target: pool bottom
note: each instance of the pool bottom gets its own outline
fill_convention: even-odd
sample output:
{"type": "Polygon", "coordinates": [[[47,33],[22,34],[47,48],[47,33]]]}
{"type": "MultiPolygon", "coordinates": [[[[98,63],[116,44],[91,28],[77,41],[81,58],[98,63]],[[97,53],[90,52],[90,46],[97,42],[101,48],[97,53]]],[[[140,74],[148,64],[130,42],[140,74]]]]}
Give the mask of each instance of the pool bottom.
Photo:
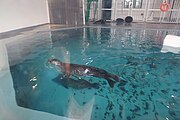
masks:
{"type": "MultiPolygon", "coordinates": [[[[150,70],[152,71],[145,72],[144,69],[149,66],[150,68],[155,67],[155,64],[144,63],[143,65],[138,67],[135,65],[136,61],[131,61],[124,69],[124,76],[129,76],[129,78],[123,78],[129,80],[127,84],[122,86],[122,85],[117,83],[114,88],[110,88],[106,81],[104,79],[94,78],[84,78],[88,81],[92,83],[98,83],[100,88],[81,88],[76,86],[74,87],[71,85],[67,86],[61,81],[65,79],[62,79],[58,74],[50,74],[49,71],[54,71],[47,68],[47,71],[43,71],[48,76],[44,77],[39,81],[37,76],[37,78],[32,77],[24,86],[19,86],[15,87],[16,93],[16,98],[18,105],[28,108],[51,113],[62,116],[76,118],[86,117],[82,116],[83,113],[89,114],[86,116],[90,116],[91,120],[102,119],[143,119],[141,118],[160,119],[164,118],[173,119],[177,119],[179,114],[178,109],[178,88],[175,88],[176,83],[179,84],[177,80],[174,84],[172,81],[168,81],[168,79],[173,79],[173,76],[178,76],[176,72],[172,73],[171,69],[177,70],[175,68],[164,66],[162,73],[162,75],[157,75],[157,71],[150,70]],[[36,81],[32,81],[33,78],[38,80],[36,81]],[[140,80],[136,79],[140,76],[140,80]],[[37,87],[32,87],[37,84],[37,87]]],[[[16,70],[11,74],[18,80],[14,75],[19,75],[14,72],[21,68],[14,66],[15,67],[10,69],[16,70]]],[[[175,64],[173,59],[171,64],[175,64]]],[[[171,66],[169,63],[165,65],[171,66]]],[[[21,80],[23,76],[21,73],[21,80]]],[[[20,70],[26,71],[22,69],[20,70]]]]}

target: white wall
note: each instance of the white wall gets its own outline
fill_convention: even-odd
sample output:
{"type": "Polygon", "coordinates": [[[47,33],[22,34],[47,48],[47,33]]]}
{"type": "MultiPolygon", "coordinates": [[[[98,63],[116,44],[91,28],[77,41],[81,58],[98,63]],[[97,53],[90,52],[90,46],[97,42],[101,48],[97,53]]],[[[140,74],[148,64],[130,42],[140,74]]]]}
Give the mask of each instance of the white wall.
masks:
{"type": "Polygon", "coordinates": [[[28,27],[41,24],[48,23],[49,23],[49,15],[48,11],[47,0],[0,0],[0,33],[21,28],[28,27]]]}

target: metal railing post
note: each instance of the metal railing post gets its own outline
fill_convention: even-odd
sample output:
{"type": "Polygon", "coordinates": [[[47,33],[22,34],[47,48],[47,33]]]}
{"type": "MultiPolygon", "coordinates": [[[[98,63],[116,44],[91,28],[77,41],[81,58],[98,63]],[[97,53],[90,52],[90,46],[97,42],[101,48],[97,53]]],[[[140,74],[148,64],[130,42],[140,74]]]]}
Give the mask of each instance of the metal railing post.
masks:
{"type": "Polygon", "coordinates": [[[176,18],[177,24],[179,24],[180,18],[180,9],[179,7],[178,13],[177,20],[176,18]]]}
{"type": "Polygon", "coordinates": [[[145,10],[144,13],[144,17],[143,21],[146,22],[147,22],[147,18],[149,6],[150,3],[149,0],[146,0],[145,10]]]}

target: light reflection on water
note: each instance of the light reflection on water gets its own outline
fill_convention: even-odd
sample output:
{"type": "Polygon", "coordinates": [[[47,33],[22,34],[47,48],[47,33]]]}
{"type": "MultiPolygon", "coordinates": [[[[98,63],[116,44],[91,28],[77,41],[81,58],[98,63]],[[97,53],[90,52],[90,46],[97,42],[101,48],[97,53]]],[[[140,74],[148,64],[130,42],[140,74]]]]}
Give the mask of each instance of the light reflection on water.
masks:
{"type": "MultiPolygon", "coordinates": [[[[82,33],[83,29],[77,29],[61,31],[51,31],[51,37],[52,41],[48,44],[34,39],[41,39],[45,33],[38,33],[33,37],[26,39],[35,42],[29,48],[31,50],[24,51],[25,48],[28,49],[28,42],[23,48],[23,44],[19,50],[23,55],[23,60],[17,64],[11,66],[11,70],[16,96],[17,104],[20,106],[32,109],[49,112],[55,114],[63,116],[68,116],[69,111],[67,107],[72,96],[77,102],[82,107],[91,101],[92,97],[94,99],[91,117],[92,120],[99,120],[103,119],[107,120],[112,119],[121,120],[142,119],[180,119],[179,107],[180,105],[179,99],[180,59],[180,54],[166,53],[162,53],[160,52],[165,35],[169,33],[174,33],[171,31],[135,29],[120,29],[98,28],[85,28],[85,34],[82,33]],[[128,83],[124,85],[117,83],[113,90],[109,87],[105,80],[91,77],[81,77],[90,83],[99,83],[99,88],[88,88],[78,89],[83,87],[64,81],[62,83],[62,79],[57,77],[61,72],[57,69],[47,64],[48,58],[57,58],[63,61],[77,64],[95,66],[117,75],[128,83]],[[52,80],[56,78],[56,83],[52,80]]],[[[10,47],[8,51],[9,57],[13,53],[10,47]]],[[[180,32],[174,32],[175,34],[180,35],[180,32]]]]}

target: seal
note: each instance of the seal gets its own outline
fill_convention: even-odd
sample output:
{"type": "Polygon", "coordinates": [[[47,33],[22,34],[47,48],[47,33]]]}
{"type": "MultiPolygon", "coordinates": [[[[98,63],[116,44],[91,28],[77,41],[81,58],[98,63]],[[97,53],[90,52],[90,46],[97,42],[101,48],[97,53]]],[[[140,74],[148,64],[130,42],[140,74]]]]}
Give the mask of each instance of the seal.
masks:
{"type": "Polygon", "coordinates": [[[58,67],[59,70],[60,68],[60,71],[64,74],[67,79],[69,79],[71,75],[72,76],[73,76],[77,78],[80,76],[90,76],[106,79],[111,88],[113,88],[115,83],[118,82],[120,82],[120,80],[118,76],[107,72],[107,71],[104,70],[96,67],[84,65],[74,64],[69,63],[65,63],[57,59],[48,59],[48,63],[51,64],[52,64],[58,67]]]}

